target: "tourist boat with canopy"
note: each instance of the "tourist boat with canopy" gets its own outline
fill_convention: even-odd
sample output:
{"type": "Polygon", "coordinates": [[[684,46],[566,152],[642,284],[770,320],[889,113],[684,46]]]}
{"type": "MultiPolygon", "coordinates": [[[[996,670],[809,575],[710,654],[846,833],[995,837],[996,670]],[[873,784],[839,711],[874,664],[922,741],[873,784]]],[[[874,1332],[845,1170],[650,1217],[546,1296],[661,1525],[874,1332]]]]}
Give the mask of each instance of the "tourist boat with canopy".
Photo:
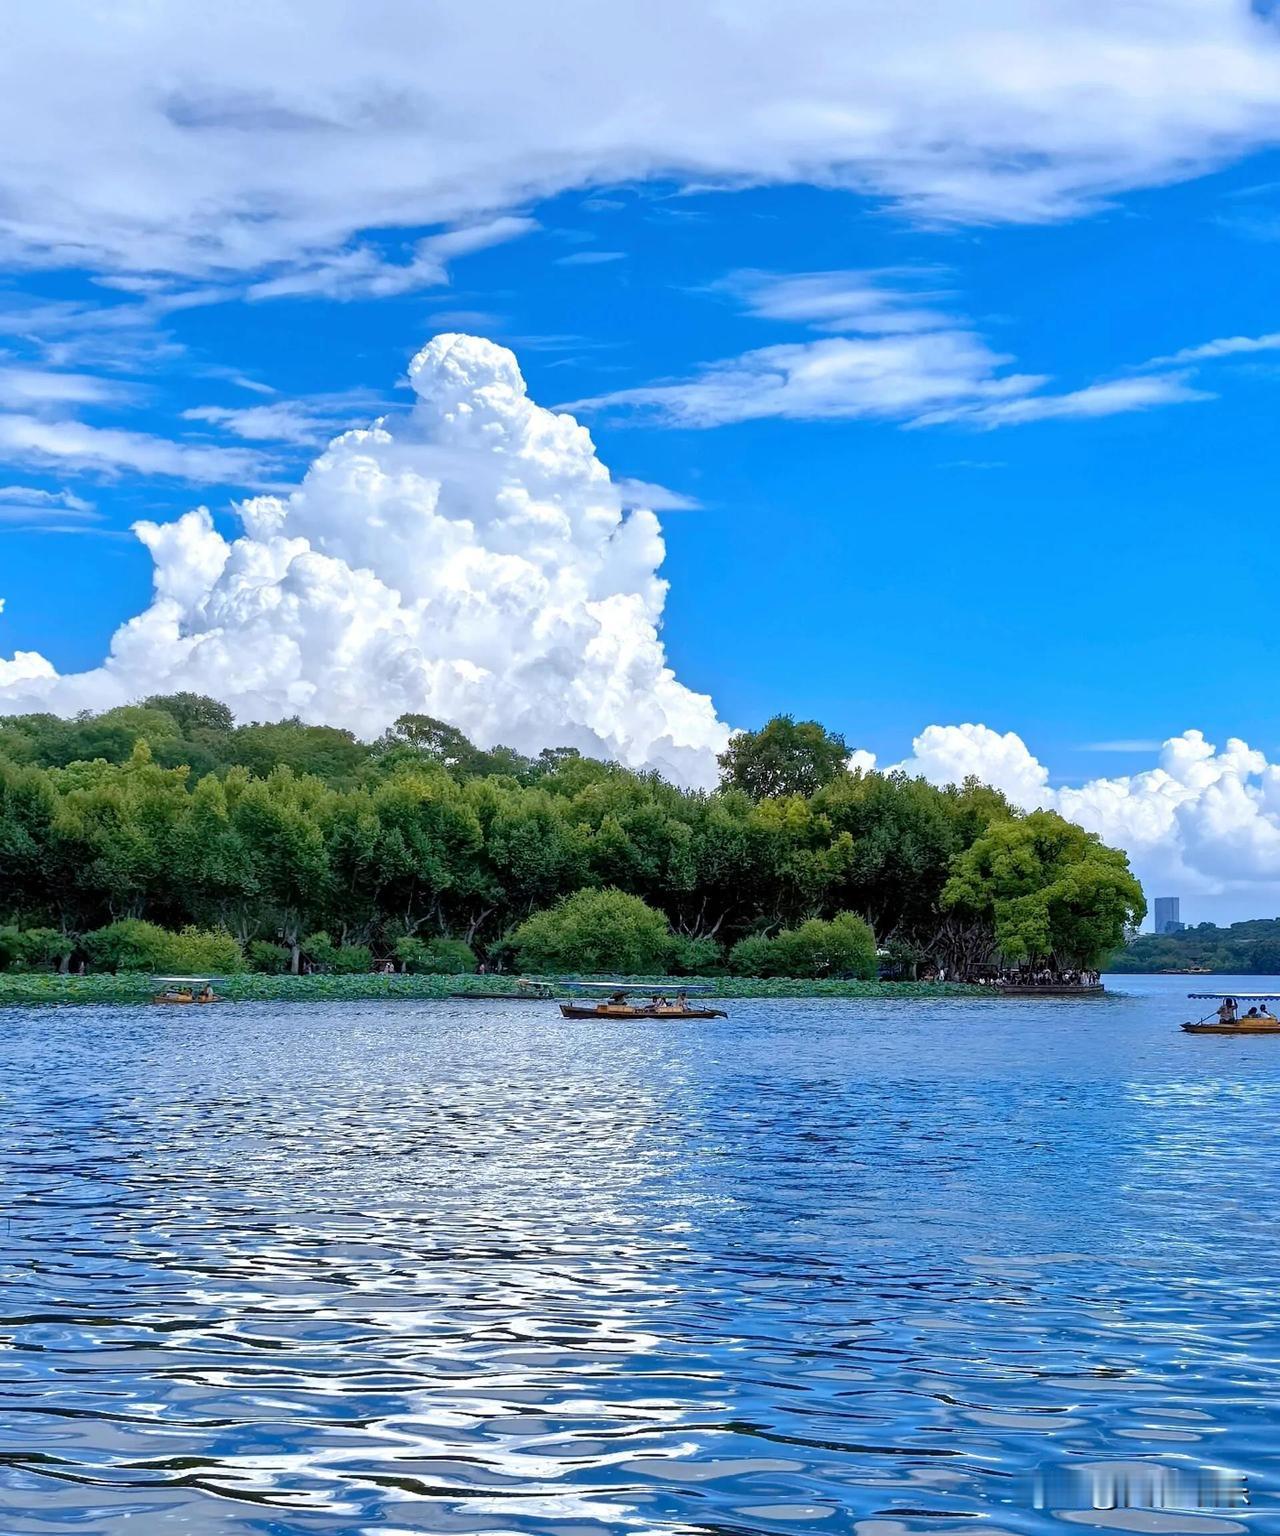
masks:
{"type": "Polygon", "coordinates": [[[614,982],[588,982],[566,981],[562,984],[577,994],[578,998],[559,1004],[563,1017],[575,1019],[667,1020],[727,1018],[726,1010],[697,1005],[696,998],[713,990],[707,985],[675,983],[669,988],[649,984],[638,986],[614,982]],[[649,997],[650,1001],[642,1004],[630,1003],[628,999],[635,996],[649,997]]]}
{"type": "Polygon", "coordinates": [[[1214,1001],[1218,1006],[1202,1020],[1182,1023],[1183,1031],[1195,1034],[1215,1034],[1238,1035],[1280,1034],[1280,1019],[1268,1005],[1280,1001],[1280,994],[1231,992],[1227,993],[1190,993],[1189,999],[1214,1001]]]}
{"type": "Polygon", "coordinates": [[[521,976],[516,980],[514,992],[491,989],[464,991],[453,991],[449,995],[452,999],[465,1000],[492,1000],[512,1002],[525,1002],[550,1000],[554,998],[554,989],[550,983],[521,976]]]}
{"type": "Polygon", "coordinates": [[[152,976],[151,981],[156,990],[152,998],[153,1003],[159,1005],[203,1005],[226,1000],[223,996],[214,992],[214,984],[223,978],[208,976],[152,976]]]}

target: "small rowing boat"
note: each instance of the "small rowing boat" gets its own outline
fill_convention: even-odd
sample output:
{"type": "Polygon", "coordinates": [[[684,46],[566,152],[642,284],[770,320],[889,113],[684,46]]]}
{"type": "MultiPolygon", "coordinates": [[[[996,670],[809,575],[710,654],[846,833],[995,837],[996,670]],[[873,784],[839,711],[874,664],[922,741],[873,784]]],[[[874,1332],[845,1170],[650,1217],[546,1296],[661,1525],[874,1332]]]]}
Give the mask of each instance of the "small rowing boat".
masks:
{"type": "Polygon", "coordinates": [[[521,977],[516,981],[516,991],[480,990],[450,992],[449,997],[459,1000],[497,1000],[510,1002],[551,1000],[555,995],[552,986],[548,983],[521,977]]]}
{"type": "Polygon", "coordinates": [[[1195,1034],[1234,1035],[1280,1035],[1280,1019],[1266,1006],[1271,1002],[1280,1000],[1280,994],[1220,993],[1216,994],[1187,994],[1191,999],[1216,1001],[1219,1005],[1213,1014],[1199,1021],[1183,1023],[1181,1027],[1184,1032],[1195,1034]],[[1246,1012],[1240,1013],[1240,1005],[1247,1002],[1251,1005],[1246,1012]]]}
{"type": "Polygon", "coordinates": [[[728,1017],[724,1010],[689,1003],[689,994],[710,991],[708,987],[690,984],[673,987],[674,999],[665,991],[652,985],[637,987],[610,982],[596,983],[567,981],[566,986],[585,995],[581,1001],[561,1002],[560,1008],[563,1017],[573,1019],[649,1020],[696,1020],[728,1017]],[[633,1004],[627,998],[640,994],[651,998],[647,1004],[633,1004]],[[592,993],[603,994],[594,1002],[587,1000],[592,993]]]}
{"type": "Polygon", "coordinates": [[[220,979],[215,977],[176,977],[152,976],[152,984],[158,988],[151,999],[152,1004],[170,1006],[197,1006],[224,1001],[225,997],[213,991],[213,982],[220,979]]]}

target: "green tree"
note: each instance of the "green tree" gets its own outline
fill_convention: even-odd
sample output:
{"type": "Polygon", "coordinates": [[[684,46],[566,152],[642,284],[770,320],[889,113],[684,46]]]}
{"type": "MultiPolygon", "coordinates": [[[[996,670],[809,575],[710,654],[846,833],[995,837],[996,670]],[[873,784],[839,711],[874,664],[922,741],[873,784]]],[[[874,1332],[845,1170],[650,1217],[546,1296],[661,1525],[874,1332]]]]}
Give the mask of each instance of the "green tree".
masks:
{"type": "Polygon", "coordinates": [[[738,788],[756,800],[785,795],[809,796],[846,770],[849,750],[842,735],[826,731],[817,721],[797,722],[790,714],[774,716],[760,731],[738,733],[719,757],[722,788],[738,788]]]}
{"type": "Polygon", "coordinates": [[[989,924],[998,949],[1010,962],[1050,963],[1058,968],[1095,966],[1121,943],[1127,926],[1141,921],[1146,909],[1144,897],[1123,853],[1103,846],[1097,837],[1049,811],[1036,811],[997,823],[953,861],[952,874],[942,893],[943,906],[971,914],[989,924]]]}
{"type": "Polygon", "coordinates": [[[162,711],[173,719],[184,736],[191,737],[198,732],[229,733],[235,726],[234,716],[226,705],[210,697],[188,691],[183,691],[171,694],[150,696],[143,701],[143,707],[149,710],[162,711]]]}
{"type": "Polygon", "coordinates": [[[671,935],[665,918],[639,898],[616,889],[583,890],[561,900],[555,907],[535,914],[518,927],[508,940],[520,969],[536,973],[567,972],[580,973],[612,972],[623,975],[655,974],[665,969],[671,950],[671,935]]]}

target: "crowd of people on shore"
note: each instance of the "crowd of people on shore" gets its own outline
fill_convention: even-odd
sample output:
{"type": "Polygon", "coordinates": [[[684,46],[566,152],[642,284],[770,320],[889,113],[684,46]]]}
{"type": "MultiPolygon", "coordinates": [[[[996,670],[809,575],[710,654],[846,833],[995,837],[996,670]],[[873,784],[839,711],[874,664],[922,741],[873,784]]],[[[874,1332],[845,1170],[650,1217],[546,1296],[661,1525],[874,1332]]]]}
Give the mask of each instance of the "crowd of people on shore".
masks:
{"type": "Polygon", "coordinates": [[[1100,972],[1088,969],[1071,969],[1059,971],[1042,967],[1029,970],[1008,970],[976,975],[967,978],[971,983],[996,988],[1034,988],[1059,989],[1075,987],[1090,988],[1100,985],[1100,972]]]}

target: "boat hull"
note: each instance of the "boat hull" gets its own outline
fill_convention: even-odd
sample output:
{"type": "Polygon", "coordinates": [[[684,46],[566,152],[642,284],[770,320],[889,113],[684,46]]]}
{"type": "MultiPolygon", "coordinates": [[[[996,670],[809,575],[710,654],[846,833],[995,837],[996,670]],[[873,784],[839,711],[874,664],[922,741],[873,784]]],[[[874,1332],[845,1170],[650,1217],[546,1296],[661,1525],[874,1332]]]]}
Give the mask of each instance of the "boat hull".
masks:
{"type": "Polygon", "coordinates": [[[452,992],[448,994],[451,999],[460,1000],[498,1000],[506,1002],[545,1002],[551,1000],[549,996],[530,993],[512,993],[493,991],[473,991],[471,992],[452,992]]]}
{"type": "Polygon", "coordinates": [[[645,1009],[625,1007],[600,1007],[561,1003],[560,1009],[564,1017],[572,1019],[651,1020],[696,1020],[728,1017],[724,1010],[712,1009],[645,1009]]]}
{"type": "Polygon", "coordinates": [[[1280,1035],[1280,1019],[1266,1022],[1253,1021],[1231,1024],[1217,1023],[1183,1023],[1181,1027],[1184,1032],[1197,1034],[1248,1035],[1280,1035]]]}

